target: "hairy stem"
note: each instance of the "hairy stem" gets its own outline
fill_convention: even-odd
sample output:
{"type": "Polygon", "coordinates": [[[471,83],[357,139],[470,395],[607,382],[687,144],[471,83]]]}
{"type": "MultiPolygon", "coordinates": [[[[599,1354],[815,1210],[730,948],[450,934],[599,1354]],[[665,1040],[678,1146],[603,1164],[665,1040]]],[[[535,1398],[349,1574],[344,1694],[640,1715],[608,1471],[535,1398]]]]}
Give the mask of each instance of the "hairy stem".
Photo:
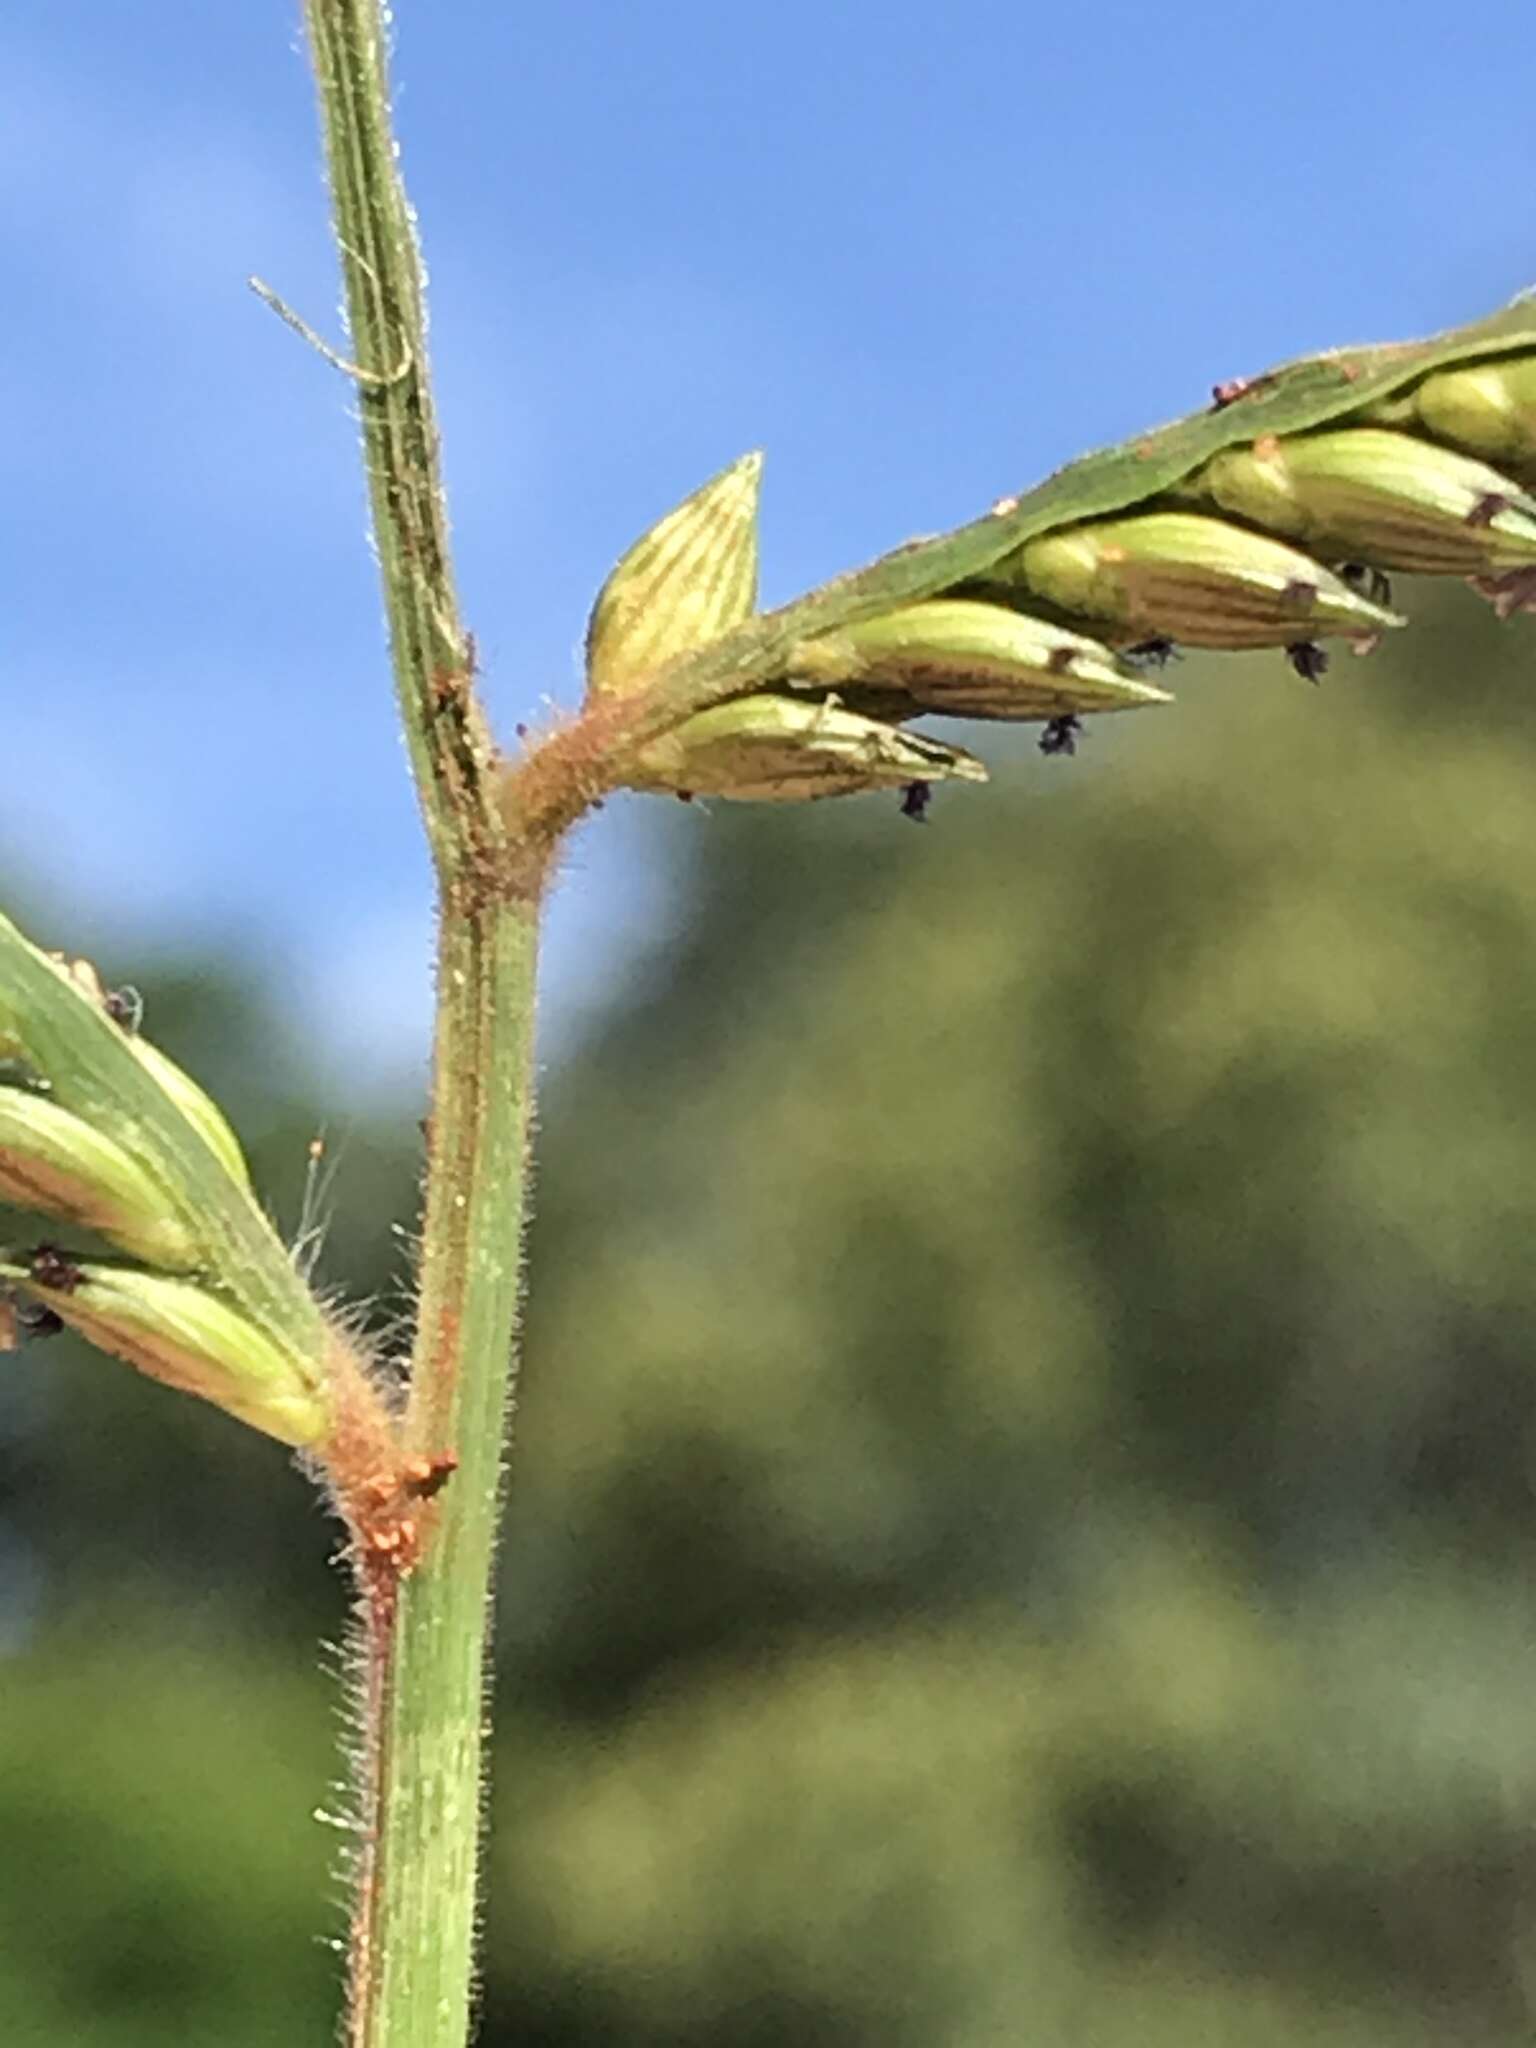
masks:
{"type": "Polygon", "coordinates": [[[490,1581],[499,1519],[503,1446],[512,1384],[532,1075],[532,1038],[542,852],[522,844],[516,819],[496,804],[497,758],[473,689],[473,662],[454,591],[427,364],[420,262],[391,132],[383,23],[377,0],[305,0],[351,329],[365,459],[399,704],[439,886],[437,1007],[417,1330],[404,1437],[421,1461],[420,1512],[403,1523],[416,1563],[358,1544],[357,1566],[364,1605],[360,1849],[351,1943],[350,2048],[450,2048],[469,2032],[474,1966],[490,1581]]]}

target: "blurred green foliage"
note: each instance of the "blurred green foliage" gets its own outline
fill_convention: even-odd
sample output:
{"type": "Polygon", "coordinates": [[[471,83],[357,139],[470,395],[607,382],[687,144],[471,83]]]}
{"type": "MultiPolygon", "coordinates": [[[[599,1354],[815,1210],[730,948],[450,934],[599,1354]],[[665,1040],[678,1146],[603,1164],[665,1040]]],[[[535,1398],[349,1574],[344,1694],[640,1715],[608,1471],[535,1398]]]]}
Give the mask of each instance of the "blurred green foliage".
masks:
{"type": "MultiPolygon", "coordinates": [[[[1529,624],[1498,628],[1468,597],[1414,591],[1402,644],[1306,687],[1275,656],[1180,666],[1178,710],[1094,727],[1076,762],[1046,762],[1003,734],[991,796],[943,796],[920,832],[877,800],[789,813],[658,811],[657,855],[680,869],[678,922],[573,1057],[549,1045],[528,1353],[504,1576],[483,2041],[537,2048],[885,2048],[1510,2045],[1536,2029],[1536,1651],[1530,1361],[1536,1345],[1536,675],[1529,624]]],[[[326,1804],[336,1691],[316,1644],[341,1626],[329,1531],[279,1452],[224,1419],[56,1342],[7,1361],[0,1492],[0,2032],[7,2041],[126,2048],[190,2037],[227,2047],[330,2038],[326,1804]]],[[[298,1053],[259,994],[210,961],[174,973],[103,959],[147,993],[150,1030],[229,1101],[290,1224],[318,1111],[298,1053]]],[[[339,1162],[326,1272],[398,1316],[413,1201],[415,1105],[384,1130],[327,1113],[339,1162]]]]}

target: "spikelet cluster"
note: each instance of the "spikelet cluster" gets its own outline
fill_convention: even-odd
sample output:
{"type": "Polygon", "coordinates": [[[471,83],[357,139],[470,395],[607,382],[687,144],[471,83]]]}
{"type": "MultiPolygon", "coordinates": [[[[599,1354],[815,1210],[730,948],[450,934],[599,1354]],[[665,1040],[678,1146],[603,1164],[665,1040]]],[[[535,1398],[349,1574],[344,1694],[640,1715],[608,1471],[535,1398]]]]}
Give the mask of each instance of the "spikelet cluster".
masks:
{"type": "Polygon", "coordinates": [[[107,993],[91,965],[45,953],[0,916],[0,1201],[29,1214],[0,1250],[0,1344],[63,1323],[160,1381],[210,1400],[248,1424],[295,1447],[320,1447],[343,1422],[356,1427],[356,1400],[342,1393],[347,1416],[338,1414],[338,1354],[346,1349],[255,1201],[240,1143],[220,1110],[198,1084],[140,1034],[137,999],[107,993]]]}
{"type": "MultiPolygon", "coordinates": [[[[1432,370],[1385,397],[1303,431],[1233,441],[1132,507],[1032,534],[975,575],[885,615],[799,643],[768,685],[694,716],[636,751],[624,774],[630,787],[679,794],[796,801],[898,785],[915,816],[931,782],[986,779],[973,755],[908,730],[920,715],[1045,723],[1043,750],[1069,750],[1081,717],[1170,703],[1148,672],[1179,645],[1222,650],[1280,648],[1303,677],[1322,674],[1329,640],[1366,652],[1405,621],[1392,604],[1391,572],[1463,577],[1503,615],[1536,607],[1536,353],[1512,352],[1432,370]]],[[[589,696],[605,697],[641,689],[662,662],[731,631],[756,608],[759,457],[752,455],[703,486],[619,562],[597,602],[589,635],[589,696]]],[[[1219,410],[1247,394],[1225,386],[1212,394],[1219,410]]]]}

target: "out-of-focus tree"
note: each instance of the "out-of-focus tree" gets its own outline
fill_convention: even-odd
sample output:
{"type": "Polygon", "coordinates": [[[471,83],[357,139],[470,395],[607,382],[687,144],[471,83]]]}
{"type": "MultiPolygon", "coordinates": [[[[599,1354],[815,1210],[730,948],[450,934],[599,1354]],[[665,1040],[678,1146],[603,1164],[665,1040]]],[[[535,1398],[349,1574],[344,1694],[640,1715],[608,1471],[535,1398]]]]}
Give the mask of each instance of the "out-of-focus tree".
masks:
{"type": "Polygon", "coordinates": [[[1181,711],[1093,733],[1079,762],[1020,767],[991,802],[950,799],[919,834],[877,807],[680,822],[698,857],[684,941],[551,1097],[525,1443],[509,1556],[513,1632],[530,1703],[588,1727],[523,1878],[575,1972],[628,1990],[624,2023],[645,2040],[734,2038],[756,2000],[770,2039],[1070,2040],[1523,2038],[1532,1883],[1532,1752],[1520,1729],[1532,1664],[1521,1591],[1536,1536],[1529,1480],[1536,1190],[1527,1168],[1536,1092],[1526,1021],[1536,1000],[1531,641],[1461,604],[1425,606],[1400,652],[1340,664],[1315,692],[1267,661],[1180,671],[1181,711]]]}

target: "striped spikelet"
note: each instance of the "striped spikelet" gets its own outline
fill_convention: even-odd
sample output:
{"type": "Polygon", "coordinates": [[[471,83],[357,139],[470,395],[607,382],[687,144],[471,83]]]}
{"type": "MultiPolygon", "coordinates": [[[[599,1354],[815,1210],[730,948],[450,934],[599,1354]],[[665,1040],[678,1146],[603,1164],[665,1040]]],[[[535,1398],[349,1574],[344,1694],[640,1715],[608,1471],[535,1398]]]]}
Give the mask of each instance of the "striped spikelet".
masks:
{"type": "Polygon", "coordinates": [[[588,693],[596,697],[630,692],[671,657],[707,643],[751,615],[756,604],[758,555],[757,524],[763,458],[752,452],[709,481],[634,544],[613,571],[594,605],[586,637],[588,693]]]}

